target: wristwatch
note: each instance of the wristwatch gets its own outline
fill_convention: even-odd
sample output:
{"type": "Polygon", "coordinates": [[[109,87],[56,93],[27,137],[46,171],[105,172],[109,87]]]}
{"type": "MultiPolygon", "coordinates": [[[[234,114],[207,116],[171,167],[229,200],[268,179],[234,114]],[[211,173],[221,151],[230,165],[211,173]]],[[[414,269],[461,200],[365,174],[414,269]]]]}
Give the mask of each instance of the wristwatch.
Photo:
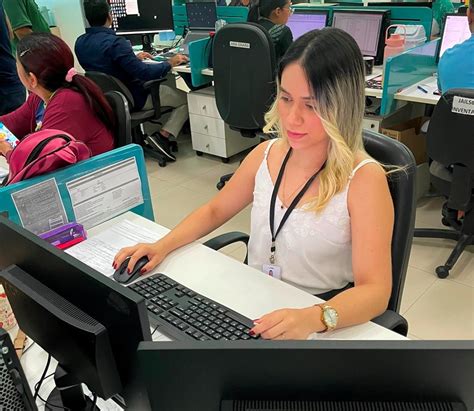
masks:
{"type": "Polygon", "coordinates": [[[321,319],[322,323],[326,326],[326,329],[320,332],[322,333],[335,329],[337,325],[338,319],[338,314],[336,310],[332,307],[326,304],[319,304],[319,305],[321,309],[321,319]]]}

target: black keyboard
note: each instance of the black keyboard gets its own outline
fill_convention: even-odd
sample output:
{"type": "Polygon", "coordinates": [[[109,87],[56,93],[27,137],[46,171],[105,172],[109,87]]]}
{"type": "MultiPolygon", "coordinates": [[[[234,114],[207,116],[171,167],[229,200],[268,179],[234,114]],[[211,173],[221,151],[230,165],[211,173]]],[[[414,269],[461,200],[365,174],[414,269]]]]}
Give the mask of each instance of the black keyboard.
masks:
{"type": "Polygon", "coordinates": [[[157,326],[158,331],[176,340],[197,340],[201,341],[218,340],[251,340],[260,338],[249,334],[250,329],[253,328],[253,322],[249,319],[234,311],[216,302],[197,293],[163,274],[157,274],[138,281],[128,287],[145,298],[150,320],[152,326],[157,326]]]}

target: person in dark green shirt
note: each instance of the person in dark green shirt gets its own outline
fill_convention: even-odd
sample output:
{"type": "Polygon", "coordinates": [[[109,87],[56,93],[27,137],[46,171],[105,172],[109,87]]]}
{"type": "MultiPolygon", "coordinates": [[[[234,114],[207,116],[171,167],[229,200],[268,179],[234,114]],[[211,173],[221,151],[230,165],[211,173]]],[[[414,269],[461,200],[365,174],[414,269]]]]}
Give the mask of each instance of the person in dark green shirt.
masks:
{"type": "Polygon", "coordinates": [[[4,8],[9,19],[14,33],[14,38],[12,42],[12,49],[14,56],[16,53],[16,43],[24,37],[33,32],[50,32],[48,23],[41,14],[37,5],[34,0],[4,0],[4,8]]]}
{"type": "Polygon", "coordinates": [[[268,31],[273,41],[275,48],[275,55],[277,63],[283,56],[293,41],[292,31],[286,26],[287,21],[292,13],[291,4],[290,0],[251,0],[247,21],[259,24],[268,31]]]}

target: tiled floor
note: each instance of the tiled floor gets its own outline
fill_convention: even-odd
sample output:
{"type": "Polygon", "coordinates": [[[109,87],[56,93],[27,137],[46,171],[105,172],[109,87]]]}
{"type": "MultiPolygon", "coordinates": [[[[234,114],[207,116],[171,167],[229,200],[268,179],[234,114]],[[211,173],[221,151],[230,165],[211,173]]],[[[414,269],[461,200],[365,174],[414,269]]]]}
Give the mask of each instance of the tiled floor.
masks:
{"type": "MultiPolygon", "coordinates": [[[[414,339],[474,339],[474,246],[465,251],[447,279],[438,279],[434,271],[437,266],[444,263],[451,251],[454,243],[450,241],[425,239],[414,239],[402,301],[401,312],[409,321],[409,336],[414,339]]],[[[224,164],[216,157],[208,156],[198,157],[192,149],[190,140],[185,139],[179,143],[178,161],[161,169],[154,160],[146,159],[156,221],[164,226],[172,228],[189,213],[204,203],[217,193],[215,186],[220,176],[232,172],[238,167],[240,158],[233,158],[229,164],[224,164]]],[[[441,197],[422,201],[418,204],[416,223],[416,227],[441,227],[440,218],[441,197]]],[[[230,231],[250,232],[250,208],[247,208],[206,238],[230,231]]],[[[245,254],[245,246],[237,244],[227,247],[223,252],[242,261],[245,254]]]]}

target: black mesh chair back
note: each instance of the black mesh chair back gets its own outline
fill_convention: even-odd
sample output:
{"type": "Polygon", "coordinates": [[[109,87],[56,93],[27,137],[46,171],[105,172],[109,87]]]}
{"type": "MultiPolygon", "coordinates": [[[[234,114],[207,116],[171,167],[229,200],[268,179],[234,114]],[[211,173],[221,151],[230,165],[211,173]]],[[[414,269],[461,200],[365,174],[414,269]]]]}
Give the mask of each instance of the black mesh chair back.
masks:
{"type": "Polygon", "coordinates": [[[364,145],[368,154],[378,161],[383,164],[403,167],[403,170],[388,175],[390,190],[394,206],[395,218],[392,239],[392,293],[387,309],[397,312],[399,311],[412,243],[416,210],[415,195],[416,164],[412,153],[406,146],[395,140],[377,133],[364,130],[363,135],[364,145]]]}
{"type": "Polygon", "coordinates": [[[275,53],[272,41],[267,31],[257,24],[249,23],[227,24],[216,33],[213,44],[213,57],[214,77],[216,104],[221,117],[231,128],[240,131],[243,136],[254,137],[256,132],[260,131],[265,124],[264,115],[272,103],[275,93],[275,53]]]}
{"type": "Polygon", "coordinates": [[[116,148],[131,144],[133,141],[132,136],[131,119],[127,100],[121,92],[115,91],[110,91],[105,93],[106,98],[113,110],[115,119],[115,144],[116,148]]]}
{"type": "Polygon", "coordinates": [[[104,93],[111,91],[117,91],[121,93],[126,99],[129,106],[129,110],[132,111],[134,110],[134,101],[133,97],[131,93],[124,83],[115,77],[101,72],[91,71],[87,71],[85,74],[86,77],[94,81],[104,93]]]}
{"type": "MultiPolygon", "coordinates": [[[[438,189],[448,196],[448,207],[459,210],[466,210],[472,201],[472,195],[474,176],[474,90],[462,89],[450,89],[440,99],[435,108],[431,118],[427,134],[427,146],[428,156],[434,161],[451,170],[452,174],[452,180],[449,184],[449,189],[441,180],[438,189]]],[[[435,181],[432,182],[437,185],[435,181]]]]}

